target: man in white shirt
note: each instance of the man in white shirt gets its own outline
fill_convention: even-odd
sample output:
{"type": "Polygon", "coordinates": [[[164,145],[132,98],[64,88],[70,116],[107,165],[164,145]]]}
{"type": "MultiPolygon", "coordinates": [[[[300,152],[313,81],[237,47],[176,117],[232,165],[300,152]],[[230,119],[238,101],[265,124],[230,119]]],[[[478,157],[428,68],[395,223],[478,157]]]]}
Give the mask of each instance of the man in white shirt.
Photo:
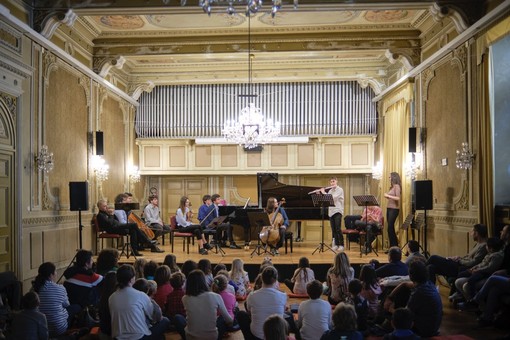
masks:
{"type": "Polygon", "coordinates": [[[148,198],[149,204],[145,207],[144,211],[144,215],[145,221],[154,232],[155,236],[154,240],[164,233],[168,233],[172,230],[169,225],[165,225],[162,220],[160,214],[159,203],[158,196],[152,195],[148,198]]]}

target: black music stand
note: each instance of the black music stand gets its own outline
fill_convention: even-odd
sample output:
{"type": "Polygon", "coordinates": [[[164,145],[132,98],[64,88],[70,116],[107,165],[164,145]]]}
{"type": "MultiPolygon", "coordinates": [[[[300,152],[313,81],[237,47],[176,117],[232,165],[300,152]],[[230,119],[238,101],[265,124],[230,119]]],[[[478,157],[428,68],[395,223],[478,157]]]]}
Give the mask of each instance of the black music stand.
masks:
{"type": "Polygon", "coordinates": [[[314,206],[320,206],[321,212],[321,242],[316,248],[311,255],[314,255],[317,251],[321,252],[325,252],[325,247],[331,251],[336,254],[336,252],[330,247],[324,243],[324,222],[325,216],[324,207],[334,206],[333,196],[330,194],[323,194],[313,193],[311,196],[314,206]]]}
{"type": "MultiPolygon", "coordinates": [[[[370,206],[379,206],[379,204],[375,196],[371,195],[358,195],[353,197],[358,206],[363,206],[365,211],[365,229],[366,233],[365,238],[365,249],[369,248],[371,252],[372,250],[378,257],[378,252],[374,249],[373,249],[371,245],[368,245],[368,240],[370,239],[368,230],[367,232],[368,220],[368,211],[367,207],[370,206]]],[[[361,257],[363,253],[361,249],[360,254],[361,257]]],[[[372,233],[372,231],[369,232],[372,233]]]]}
{"type": "Polygon", "coordinates": [[[259,256],[266,253],[272,255],[271,252],[267,251],[267,244],[262,245],[260,237],[260,234],[264,226],[270,226],[271,224],[269,219],[269,215],[265,212],[252,212],[248,211],[247,213],[250,224],[250,226],[253,225],[259,226],[258,227],[257,245],[249,257],[253,257],[255,253],[259,256]]]}

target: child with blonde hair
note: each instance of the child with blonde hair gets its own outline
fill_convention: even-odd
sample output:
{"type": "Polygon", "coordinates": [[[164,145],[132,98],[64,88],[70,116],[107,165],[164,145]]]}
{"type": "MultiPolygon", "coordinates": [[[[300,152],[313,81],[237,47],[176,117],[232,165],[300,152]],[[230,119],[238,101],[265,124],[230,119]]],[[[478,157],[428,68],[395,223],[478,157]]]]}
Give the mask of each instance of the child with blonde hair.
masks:
{"type": "Polygon", "coordinates": [[[348,287],[349,283],[354,277],[354,270],[351,266],[347,255],[343,252],[338,252],[335,256],[334,262],[332,267],[328,270],[327,275],[327,285],[329,289],[328,300],[330,304],[335,305],[339,303],[344,301],[349,295],[348,287]]]}
{"type": "Polygon", "coordinates": [[[248,274],[244,269],[244,264],[242,260],[238,258],[233,260],[231,270],[229,273],[231,280],[237,285],[238,289],[235,296],[241,297],[245,297],[249,292],[249,288],[250,282],[248,274]]]}

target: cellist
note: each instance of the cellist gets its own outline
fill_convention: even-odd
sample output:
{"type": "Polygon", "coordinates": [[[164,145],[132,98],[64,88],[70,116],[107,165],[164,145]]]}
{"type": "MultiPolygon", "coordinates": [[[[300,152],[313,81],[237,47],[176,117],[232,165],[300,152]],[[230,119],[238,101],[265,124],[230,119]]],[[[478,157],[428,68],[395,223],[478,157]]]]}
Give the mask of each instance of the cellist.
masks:
{"type": "Polygon", "coordinates": [[[284,241],[286,229],[289,227],[289,220],[287,215],[283,207],[279,206],[278,200],[274,197],[269,197],[267,201],[266,211],[270,216],[270,220],[273,224],[273,228],[278,228],[279,234],[279,239],[275,245],[271,247],[271,251],[273,255],[279,255],[279,248],[282,247],[284,241]],[[273,212],[277,212],[278,214],[275,218],[273,212]]]}

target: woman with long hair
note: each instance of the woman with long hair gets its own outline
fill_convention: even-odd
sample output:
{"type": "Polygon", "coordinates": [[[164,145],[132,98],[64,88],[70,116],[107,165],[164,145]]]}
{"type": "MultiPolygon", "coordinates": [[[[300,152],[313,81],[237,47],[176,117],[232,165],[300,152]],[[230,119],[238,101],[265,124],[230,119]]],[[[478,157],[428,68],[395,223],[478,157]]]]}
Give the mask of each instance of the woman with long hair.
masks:
{"type": "Polygon", "coordinates": [[[63,286],[56,283],[57,274],[55,265],[50,262],[45,262],[39,266],[37,275],[32,283],[33,289],[39,296],[40,302],[39,311],[46,315],[50,337],[57,337],[65,333],[70,326],[74,316],[82,309],[78,304],[70,305],[66,290],[63,286]]]}
{"type": "Polygon", "coordinates": [[[295,271],[292,278],[284,280],[285,285],[295,294],[300,294],[304,295],[308,293],[306,288],[308,283],[315,280],[314,271],[310,267],[309,261],[307,257],[300,257],[298,267],[295,271]]]}
{"type": "Polygon", "coordinates": [[[173,254],[167,254],[164,259],[164,260],[163,264],[168,266],[170,268],[171,274],[176,273],[174,272],[179,272],[181,271],[178,265],[177,264],[176,256],[173,254]]]}
{"type": "Polygon", "coordinates": [[[206,340],[211,339],[222,339],[227,327],[232,325],[233,321],[226,308],[221,296],[210,291],[206,283],[205,276],[201,270],[193,270],[188,276],[186,282],[186,292],[182,300],[186,311],[187,319],[187,325],[185,329],[186,335],[186,339],[202,339],[206,340]],[[216,317],[219,312],[220,316],[216,317]]]}
{"type": "Polygon", "coordinates": [[[336,254],[333,265],[327,272],[327,285],[329,289],[328,300],[331,304],[335,305],[339,303],[344,301],[349,295],[348,287],[349,283],[354,277],[354,269],[350,265],[349,260],[347,256],[344,252],[340,252],[336,254]]]}
{"type": "Polygon", "coordinates": [[[199,246],[199,253],[203,255],[207,255],[208,251],[207,250],[213,248],[207,242],[204,235],[202,231],[202,226],[198,224],[193,224],[191,220],[190,200],[185,196],[181,196],[179,207],[176,212],[176,217],[177,229],[179,232],[192,233],[196,236],[199,246]]]}
{"type": "Polygon", "coordinates": [[[389,243],[390,247],[394,246],[398,246],[398,242],[395,230],[395,222],[399,214],[400,209],[401,189],[401,182],[400,175],[396,172],[391,172],[390,177],[390,188],[388,192],[384,194],[384,198],[388,199],[387,208],[387,214],[386,218],[388,225],[388,233],[389,243]]]}

